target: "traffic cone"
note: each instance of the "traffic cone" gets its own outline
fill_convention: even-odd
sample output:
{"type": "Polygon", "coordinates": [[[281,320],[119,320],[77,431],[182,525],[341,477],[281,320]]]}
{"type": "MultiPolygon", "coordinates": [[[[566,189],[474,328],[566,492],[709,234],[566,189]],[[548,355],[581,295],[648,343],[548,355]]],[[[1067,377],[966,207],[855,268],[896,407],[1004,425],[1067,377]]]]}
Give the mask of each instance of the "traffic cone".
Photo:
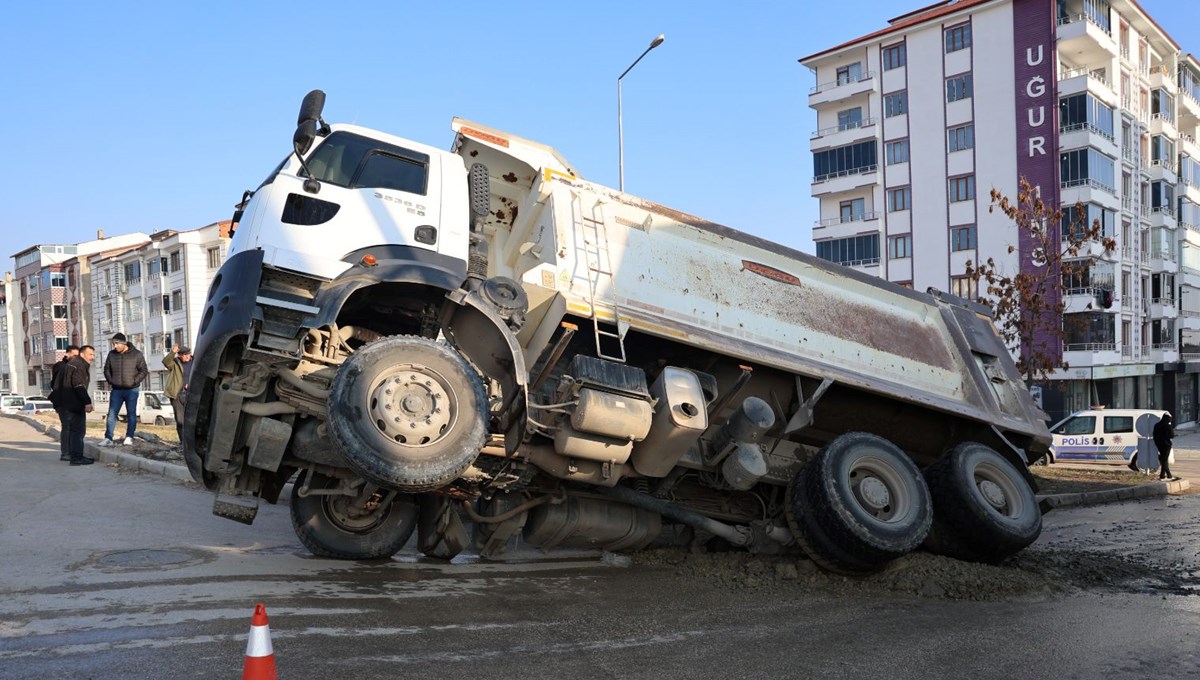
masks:
{"type": "Polygon", "coordinates": [[[246,649],[242,680],[277,680],[275,660],[270,635],[268,620],[264,604],[257,603],[253,616],[246,649]]]}

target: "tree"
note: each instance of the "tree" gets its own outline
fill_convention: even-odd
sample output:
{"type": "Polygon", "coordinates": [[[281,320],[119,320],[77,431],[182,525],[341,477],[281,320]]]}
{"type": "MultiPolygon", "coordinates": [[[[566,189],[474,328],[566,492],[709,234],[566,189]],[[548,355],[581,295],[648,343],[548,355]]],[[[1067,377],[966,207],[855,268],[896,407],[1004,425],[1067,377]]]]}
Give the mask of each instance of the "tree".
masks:
{"type": "MultiPolygon", "coordinates": [[[[1064,281],[1085,279],[1095,261],[1112,253],[1116,247],[1115,240],[1105,235],[1098,219],[1088,225],[1086,207],[1079,203],[1066,210],[1046,204],[1026,179],[1021,176],[1015,201],[993,188],[988,213],[999,211],[1016,225],[1019,243],[1007,246],[1009,254],[1017,252],[1020,265],[1016,274],[1005,273],[990,256],[984,263],[966,262],[966,274],[975,283],[980,302],[991,307],[997,329],[1004,343],[1017,358],[1017,366],[1028,384],[1045,379],[1056,369],[1069,367],[1063,359],[1062,346],[1064,335],[1064,281]],[[1064,216],[1069,218],[1064,229],[1064,216]]],[[[1113,290],[1102,291],[1095,304],[1099,306],[1112,305],[1113,290]]]]}

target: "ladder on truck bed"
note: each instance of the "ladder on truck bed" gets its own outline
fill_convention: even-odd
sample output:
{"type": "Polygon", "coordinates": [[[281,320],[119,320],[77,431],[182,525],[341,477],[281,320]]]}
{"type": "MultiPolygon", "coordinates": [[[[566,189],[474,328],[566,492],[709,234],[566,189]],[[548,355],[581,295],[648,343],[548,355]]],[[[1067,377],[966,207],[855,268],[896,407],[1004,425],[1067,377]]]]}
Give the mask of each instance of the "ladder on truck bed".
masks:
{"type": "Polygon", "coordinates": [[[587,215],[582,204],[582,198],[578,192],[573,192],[573,204],[578,206],[577,232],[580,238],[587,272],[588,300],[594,333],[596,352],[599,358],[623,363],[627,360],[623,339],[629,323],[622,319],[617,301],[616,288],[603,203],[602,199],[596,200],[591,209],[591,216],[587,215]],[[605,305],[610,308],[613,316],[613,324],[601,321],[597,301],[603,280],[607,278],[607,289],[611,302],[605,305]],[[615,332],[607,328],[616,327],[615,332]]]}

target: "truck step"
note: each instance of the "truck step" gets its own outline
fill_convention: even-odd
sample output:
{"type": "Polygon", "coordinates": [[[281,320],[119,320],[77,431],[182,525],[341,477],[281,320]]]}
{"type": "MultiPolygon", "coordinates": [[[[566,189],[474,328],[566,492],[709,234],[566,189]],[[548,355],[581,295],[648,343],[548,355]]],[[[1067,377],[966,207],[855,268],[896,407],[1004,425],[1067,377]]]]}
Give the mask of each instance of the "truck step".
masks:
{"type": "Polygon", "coordinates": [[[258,511],[258,499],[254,497],[252,504],[245,499],[235,499],[229,496],[227,500],[218,495],[214,499],[212,511],[214,515],[249,525],[253,523],[258,511]]]}

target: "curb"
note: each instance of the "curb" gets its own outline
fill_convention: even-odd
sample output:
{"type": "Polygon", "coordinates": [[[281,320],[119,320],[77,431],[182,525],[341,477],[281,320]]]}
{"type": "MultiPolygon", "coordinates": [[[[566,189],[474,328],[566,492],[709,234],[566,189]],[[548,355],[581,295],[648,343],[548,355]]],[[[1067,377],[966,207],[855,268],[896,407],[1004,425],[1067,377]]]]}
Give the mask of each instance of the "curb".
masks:
{"type": "Polygon", "coordinates": [[[1152,482],[1135,486],[1087,492],[1046,495],[1038,496],[1039,506],[1044,513],[1056,508],[1063,508],[1108,503],[1182,493],[1190,488],[1190,481],[1185,480],[1152,482]]]}
{"type": "MultiPolygon", "coordinates": [[[[194,481],[187,467],[183,465],[144,458],[137,455],[114,450],[115,447],[101,447],[85,440],[84,453],[100,462],[116,464],[124,468],[148,472],[179,481],[192,483],[194,481]]],[[[60,436],[58,427],[45,424],[36,419],[25,416],[16,416],[50,438],[56,439],[60,436]]]]}

